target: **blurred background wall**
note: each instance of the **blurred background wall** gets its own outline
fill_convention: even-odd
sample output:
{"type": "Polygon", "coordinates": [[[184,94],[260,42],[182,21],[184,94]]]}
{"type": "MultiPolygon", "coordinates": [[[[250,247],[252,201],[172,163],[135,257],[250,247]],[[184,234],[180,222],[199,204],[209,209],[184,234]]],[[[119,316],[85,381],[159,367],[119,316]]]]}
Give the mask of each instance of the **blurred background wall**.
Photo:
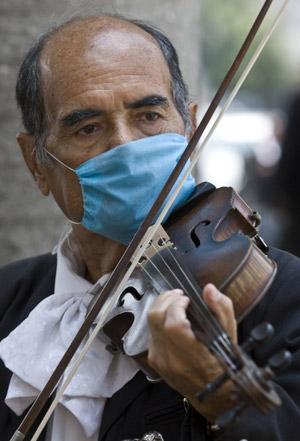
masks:
{"type": "MultiPolygon", "coordinates": [[[[78,13],[89,13],[95,11],[116,12],[147,20],[155,24],[167,34],[178,50],[183,73],[190,90],[190,97],[200,103],[200,115],[211,97],[253,21],[262,0],[186,0],[100,0],[96,1],[34,0],[1,0],[0,7],[0,94],[1,99],[0,118],[0,264],[51,250],[57,242],[66,222],[53,201],[40,195],[25,166],[14,136],[22,127],[14,99],[14,87],[18,68],[25,53],[36,37],[54,23],[61,22],[78,13]]],[[[211,158],[207,157],[197,171],[199,179],[210,179],[214,181],[220,178],[221,184],[228,184],[228,176],[223,177],[224,168],[228,171],[230,185],[236,185],[255,203],[259,203],[256,174],[250,173],[249,169],[261,168],[266,175],[277,168],[281,150],[280,143],[274,134],[275,128],[284,125],[285,100],[298,87],[297,76],[300,63],[298,26],[300,15],[298,2],[294,1],[276,32],[273,43],[256,71],[256,82],[251,79],[233,108],[231,114],[245,115],[243,121],[257,112],[259,122],[265,127],[271,123],[272,140],[264,139],[265,133],[257,140],[245,144],[245,135],[237,141],[232,139],[232,133],[243,123],[233,119],[233,128],[228,135],[223,129],[215,139],[229,158],[231,153],[240,158],[241,176],[236,180],[237,162],[233,162],[233,170],[226,166],[221,170],[214,166],[214,174],[204,176],[211,158]],[[261,152],[261,148],[268,150],[273,159],[277,148],[278,158],[270,168],[257,163],[257,151],[261,152]],[[278,124],[273,125],[275,113],[278,117],[278,124]],[[235,145],[231,152],[224,147],[230,145],[235,145]],[[270,142],[278,146],[270,148],[270,142]],[[260,119],[263,115],[267,115],[265,120],[260,119]]],[[[276,233],[270,240],[277,244],[276,233]]],[[[283,2],[274,0],[275,8],[283,2]]],[[[229,118],[225,126],[229,128],[229,118]]],[[[267,210],[266,219],[270,217],[267,210]]]]}

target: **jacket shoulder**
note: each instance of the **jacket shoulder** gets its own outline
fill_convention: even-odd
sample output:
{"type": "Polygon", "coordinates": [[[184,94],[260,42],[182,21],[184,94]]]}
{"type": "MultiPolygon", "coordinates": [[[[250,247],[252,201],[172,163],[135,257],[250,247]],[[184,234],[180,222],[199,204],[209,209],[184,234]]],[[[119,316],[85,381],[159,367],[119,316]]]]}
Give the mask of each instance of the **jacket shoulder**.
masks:
{"type": "Polygon", "coordinates": [[[28,304],[28,307],[34,307],[36,303],[40,301],[53,291],[56,268],[56,255],[52,255],[50,252],[39,256],[33,257],[10,263],[0,268],[0,321],[3,317],[10,309],[17,309],[21,308],[26,310],[28,304]]]}
{"type": "Polygon", "coordinates": [[[56,255],[51,253],[47,253],[41,255],[27,258],[13,262],[7,264],[1,267],[0,268],[0,280],[10,279],[11,281],[17,281],[17,279],[22,278],[28,275],[33,271],[37,269],[43,270],[50,267],[48,266],[56,262],[56,255]],[[11,278],[13,275],[13,280],[11,278]]]}

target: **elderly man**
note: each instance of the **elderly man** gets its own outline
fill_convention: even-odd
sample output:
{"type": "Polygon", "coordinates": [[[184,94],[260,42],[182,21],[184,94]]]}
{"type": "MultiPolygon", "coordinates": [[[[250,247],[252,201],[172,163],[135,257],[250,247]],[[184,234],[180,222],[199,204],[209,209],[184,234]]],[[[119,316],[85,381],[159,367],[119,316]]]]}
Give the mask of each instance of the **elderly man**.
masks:
{"type": "MultiPolygon", "coordinates": [[[[112,16],[89,16],[75,19],[42,36],[28,53],[20,70],[17,86],[17,97],[26,131],[18,134],[17,139],[27,165],[41,192],[46,196],[51,193],[70,223],[70,229],[58,245],[56,254],[49,254],[8,265],[1,270],[1,368],[1,440],[9,440],[22,419],[22,415],[40,391],[81,325],[92,297],[89,290],[95,281],[104,284],[174,167],[195,127],[196,104],[187,102],[186,89],[182,80],[174,48],[164,36],[149,25],[112,16]]],[[[247,410],[240,424],[223,432],[214,423],[222,412],[232,407],[232,385],[229,381],[209,399],[200,404],[195,394],[222,373],[218,362],[195,336],[186,315],[188,300],[181,290],[168,291],[160,295],[149,313],[150,336],[149,349],[149,363],[165,381],[151,384],[131,359],[122,354],[113,355],[107,351],[101,337],[94,342],[40,438],[48,441],[85,440],[121,441],[127,439],[178,441],[219,439],[224,441],[297,440],[300,426],[299,410],[300,388],[296,370],[299,365],[299,312],[297,302],[300,268],[298,259],[278,251],[272,251],[272,258],[278,262],[278,275],[269,293],[239,327],[239,338],[245,338],[252,327],[263,320],[270,319],[277,328],[278,337],[256,353],[259,361],[264,363],[273,352],[285,345],[295,354],[291,367],[278,377],[276,387],[283,405],[266,417],[253,408],[247,410]]],[[[205,300],[234,341],[238,338],[232,303],[212,285],[206,285],[203,294],[205,300]]],[[[194,180],[189,177],[174,203],[173,209],[185,202],[194,191],[194,180]]]]}

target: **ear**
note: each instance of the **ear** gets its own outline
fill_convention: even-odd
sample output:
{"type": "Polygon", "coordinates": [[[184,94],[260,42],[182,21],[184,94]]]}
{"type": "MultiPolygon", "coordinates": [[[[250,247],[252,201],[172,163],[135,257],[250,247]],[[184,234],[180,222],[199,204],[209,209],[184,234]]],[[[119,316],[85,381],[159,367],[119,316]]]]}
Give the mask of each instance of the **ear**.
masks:
{"type": "Polygon", "coordinates": [[[42,164],[37,161],[35,150],[35,140],[33,136],[23,132],[19,132],[16,138],[19,145],[21,149],[23,156],[28,168],[30,171],[40,190],[43,195],[48,196],[50,191],[46,177],[46,167],[42,164]]]}
{"type": "Polygon", "coordinates": [[[196,103],[192,102],[191,101],[188,106],[189,113],[192,124],[192,128],[191,132],[189,136],[189,140],[190,140],[196,129],[198,124],[197,121],[197,114],[198,106],[196,103]]]}

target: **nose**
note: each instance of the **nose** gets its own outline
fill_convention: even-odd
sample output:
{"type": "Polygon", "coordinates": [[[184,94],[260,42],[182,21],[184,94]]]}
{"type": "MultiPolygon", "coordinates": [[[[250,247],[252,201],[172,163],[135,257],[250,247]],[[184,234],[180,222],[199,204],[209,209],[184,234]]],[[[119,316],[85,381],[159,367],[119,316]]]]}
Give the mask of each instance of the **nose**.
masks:
{"type": "Polygon", "coordinates": [[[138,138],[135,133],[134,135],[134,130],[127,121],[120,120],[116,120],[112,126],[111,133],[111,134],[107,147],[108,151],[109,150],[117,146],[124,144],[126,144],[134,140],[138,139],[138,138]]]}

